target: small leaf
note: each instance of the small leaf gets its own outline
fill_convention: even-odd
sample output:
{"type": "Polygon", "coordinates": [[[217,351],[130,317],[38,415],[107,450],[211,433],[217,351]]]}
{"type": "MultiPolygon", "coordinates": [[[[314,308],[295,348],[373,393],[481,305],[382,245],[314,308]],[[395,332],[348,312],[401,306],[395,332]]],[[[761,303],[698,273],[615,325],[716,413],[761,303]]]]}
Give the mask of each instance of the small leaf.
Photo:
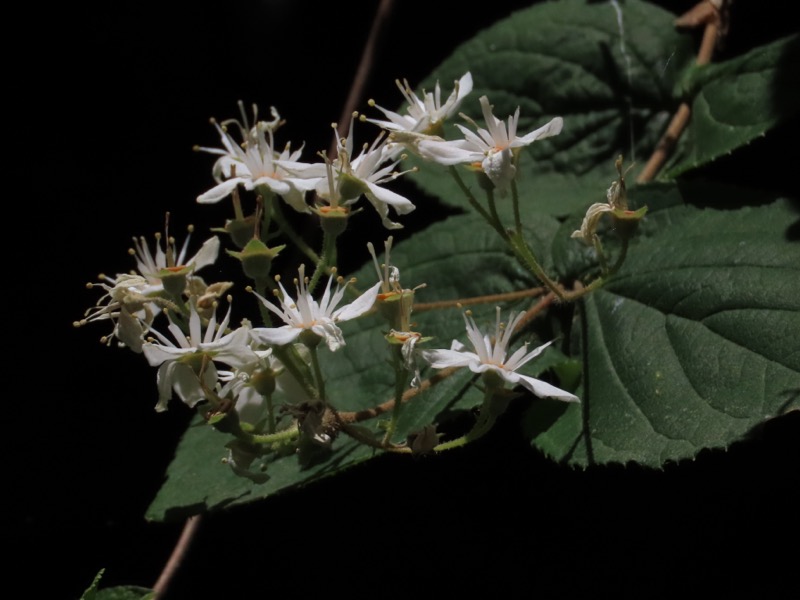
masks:
{"type": "Polygon", "coordinates": [[[100,581],[104,573],[105,569],[100,569],[94,578],[90,586],[86,589],[82,595],[80,600],[97,600],[97,590],[100,581]]]}

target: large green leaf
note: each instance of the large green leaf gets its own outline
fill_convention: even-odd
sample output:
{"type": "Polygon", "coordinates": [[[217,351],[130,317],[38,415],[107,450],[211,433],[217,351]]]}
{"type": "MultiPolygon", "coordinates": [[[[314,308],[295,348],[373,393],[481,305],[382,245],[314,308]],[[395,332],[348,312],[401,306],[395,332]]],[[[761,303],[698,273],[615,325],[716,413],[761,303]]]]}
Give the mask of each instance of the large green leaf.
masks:
{"type": "MultiPolygon", "coordinates": [[[[758,202],[752,196],[715,185],[687,190],[671,184],[632,190],[632,200],[651,208],[621,273],[605,287],[587,298],[568,345],[573,358],[585,359],[581,406],[537,400],[527,417],[527,430],[536,445],[553,457],[577,464],[635,460],[651,465],[693,456],[703,447],[727,446],[764,420],[797,405],[799,347],[787,332],[799,330],[798,247],[787,242],[785,230],[792,215],[784,202],[758,202]]],[[[433,74],[444,82],[473,71],[477,96],[488,92],[499,116],[522,106],[521,133],[558,114],[566,118],[562,135],[534,145],[522,156],[521,211],[526,237],[545,267],[565,281],[590,276],[595,262],[591,251],[569,237],[588,204],[603,198],[617,153],[630,154],[631,122],[637,155],[648,153],[668,118],[673,88],[690,60],[690,41],[674,32],[671,15],[642,2],[598,3],[567,0],[539,5],[489,29],[463,46],[433,74]]],[[[236,475],[222,461],[229,437],[200,422],[187,431],[169,468],[166,482],[148,511],[149,519],[163,520],[260,499],[341,471],[374,457],[376,452],[340,434],[329,455],[301,462],[296,455],[269,458],[264,464],[268,478],[262,484],[236,475]]],[[[488,226],[470,212],[431,226],[397,245],[391,261],[401,269],[404,287],[428,283],[418,294],[418,301],[449,300],[516,291],[537,285],[488,226]]],[[[374,315],[344,325],[347,346],[335,353],[322,352],[329,396],[340,411],[369,408],[393,396],[392,370],[386,368],[385,323],[374,315]]],[[[468,372],[460,372],[425,392],[404,408],[396,439],[456,411],[472,408],[481,400],[468,372]]],[[[452,338],[464,339],[463,320],[455,308],[416,314],[417,330],[434,337],[428,347],[448,347],[452,338]]],[[[442,170],[426,167],[417,178],[422,187],[450,205],[469,208],[460,191],[442,170]]],[[[563,306],[537,325],[537,338],[527,331],[526,340],[538,341],[559,336],[571,313],[563,306]]],[[[530,365],[530,376],[566,360],[555,352],[530,365]]],[[[492,321],[493,304],[473,307],[478,320],[492,321]]],[[[498,199],[501,217],[509,219],[510,199],[498,199]]],[[[361,282],[375,281],[371,266],[356,274],[361,282]]],[[[531,299],[505,303],[504,309],[530,307],[531,299]]],[[[380,436],[374,419],[361,424],[380,436]]]]}
{"type": "MultiPolygon", "coordinates": [[[[692,60],[693,49],[691,37],[676,32],[673,24],[675,16],[653,5],[635,0],[616,3],[589,3],[584,0],[566,0],[535,5],[493,25],[459,48],[420,86],[430,89],[437,78],[445,87],[469,70],[475,82],[474,92],[462,105],[461,110],[477,120],[482,120],[477,98],[487,94],[497,117],[503,119],[520,107],[519,133],[524,134],[557,115],[565,118],[562,134],[530,145],[520,158],[520,191],[524,202],[535,203],[540,211],[560,217],[601,198],[610,181],[609,167],[620,153],[630,161],[642,161],[651,152],[677,103],[673,97],[673,90],[692,60]]],[[[420,172],[413,178],[425,191],[452,205],[465,206],[464,198],[448,177],[442,177],[442,168],[419,162],[420,172]]],[[[464,137],[451,124],[447,138],[464,137]]]]}
{"type": "Polygon", "coordinates": [[[737,59],[718,64],[707,65],[695,70],[688,86],[693,90],[691,123],[687,133],[691,141],[683,146],[685,153],[676,158],[667,175],[673,177],[722,157],[762,136],[780,122],[796,116],[800,113],[800,89],[796,84],[797,62],[800,58],[800,34],[754,49],[737,59]]]}
{"type": "MultiPolygon", "coordinates": [[[[190,514],[267,497],[285,489],[305,484],[372,458],[375,451],[344,436],[334,442],[332,455],[322,462],[304,464],[294,455],[273,459],[264,464],[269,479],[259,484],[237,475],[221,461],[226,452],[224,446],[232,438],[211,428],[198,419],[181,440],[164,485],[148,510],[147,517],[153,520],[182,518],[190,514]]],[[[531,276],[520,267],[489,228],[473,215],[460,215],[440,223],[396,246],[392,262],[401,269],[404,285],[412,287],[426,282],[429,286],[417,292],[421,301],[449,300],[518,290],[537,286],[531,276]]],[[[339,410],[357,410],[374,406],[392,397],[392,370],[387,368],[388,351],[383,335],[389,327],[376,314],[343,324],[347,345],[335,353],[325,352],[323,364],[329,396],[339,410]]],[[[419,396],[406,406],[396,435],[399,439],[431,422],[439,413],[474,406],[481,399],[469,387],[469,373],[459,373],[419,396]]],[[[416,315],[417,329],[427,336],[434,336],[430,347],[449,347],[452,338],[464,338],[464,326],[459,310],[455,307],[449,310],[422,312],[416,315]]],[[[529,243],[544,256],[560,224],[549,216],[531,214],[526,219],[529,243]]],[[[375,281],[374,267],[368,265],[357,274],[360,281],[375,281]]],[[[493,305],[473,307],[477,316],[490,315],[493,305]]],[[[376,429],[374,421],[362,425],[376,429]]],[[[523,303],[519,301],[507,305],[522,307],[523,303]]]]}
{"type": "Polygon", "coordinates": [[[657,187],[652,208],[622,272],[608,285],[588,297],[576,324],[585,359],[582,405],[555,407],[538,402],[529,412],[526,424],[536,446],[556,459],[579,465],[633,461],[652,466],[695,456],[702,448],[725,447],[743,438],[766,419],[800,407],[800,244],[787,242],[788,227],[797,217],[784,200],[764,204],[761,196],[720,186],[676,187],[657,187]],[[683,203],[683,198],[703,202],[705,208],[683,203]],[[749,198],[754,204],[733,209],[749,198]],[[708,208],[709,204],[730,208],[708,208]]]}

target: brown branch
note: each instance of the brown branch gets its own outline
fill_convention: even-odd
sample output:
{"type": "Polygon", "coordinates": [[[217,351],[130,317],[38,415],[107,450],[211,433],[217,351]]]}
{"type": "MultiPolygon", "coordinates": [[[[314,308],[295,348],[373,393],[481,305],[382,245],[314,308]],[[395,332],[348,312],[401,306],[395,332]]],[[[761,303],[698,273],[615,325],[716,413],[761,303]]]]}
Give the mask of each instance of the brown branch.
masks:
{"type": "MultiPolygon", "coordinates": [[[[371,29],[363,50],[360,62],[339,120],[339,124],[347,123],[362,97],[363,91],[372,69],[375,50],[381,29],[386,22],[393,8],[393,0],[381,0],[372,23],[371,29]]],[[[335,158],[338,140],[334,140],[329,149],[328,155],[331,159],[335,158]]]]}
{"type": "Polygon", "coordinates": [[[179,568],[192,542],[201,521],[201,515],[194,515],[186,520],[180,536],[167,562],[153,587],[154,599],[163,598],[175,574],[179,568]]]}
{"type": "MultiPolygon", "coordinates": [[[[722,14],[715,4],[708,0],[704,0],[684,15],[676,20],[676,26],[683,27],[694,27],[704,24],[705,28],[701,44],[695,64],[699,66],[710,63],[721,34],[724,30],[722,14]]],[[[663,166],[689,122],[691,111],[688,103],[684,101],[680,104],[667,129],[659,141],[652,155],[637,178],[638,184],[652,181],[663,166]]]]}
{"type": "MultiPolygon", "coordinates": [[[[385,413],[393,409],[395,404],[394,397],[374,407],[360,411],[346,412],[338,412],[338,418],[340,422],[345,424],[359,422],[373,418],[385,413]]],[[[404,404],[422,392],[439,383],[454,374],[460,367],[449,367],[439,371],[434,375],[427,379],[422,381],[418,388],[411,388],[404,393],[401,398],[401,403],[404,404]]]]}
{"type": "Polygon", "coordinates": [[[415,313],[458,306],[464,306],[468,305],[501,302],[529,297],[534,297],[539,296],[544,292],[544,288],[539,287],[520,291],[480,296],[456,300],[450,300],[422,303],[415,303],[413,309],[415,313]]]}
{"type": "Polygon", "coordinates": [[[539,300],[540,301],[527,311],[519,322],[516,329],[520,330],[526,326],[531,320],[548,307],[556,300],[556,296],[552,291],[539,300]]]}

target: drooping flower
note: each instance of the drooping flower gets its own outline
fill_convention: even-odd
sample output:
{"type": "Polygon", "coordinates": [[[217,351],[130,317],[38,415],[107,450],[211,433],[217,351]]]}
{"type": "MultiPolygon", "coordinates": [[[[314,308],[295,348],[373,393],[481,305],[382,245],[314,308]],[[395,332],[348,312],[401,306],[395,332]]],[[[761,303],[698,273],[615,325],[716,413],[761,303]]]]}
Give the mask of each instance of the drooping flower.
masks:
{"type": "Polygon", "coordinates": [[[297,299],[293,299],[280,282],[280,307],[256,293],[263,305],[282,319],[286,325],[273,328],[256,328],[251,331],[252,338],[263,344],[285,345],[294,342],[304,331],[309,331],[325,341],[331,351],[335,351],[346,344],[342,332],[337,323],[353,319],[364,314],[373,306],[380,287],[380,281],[359,296],[354,302],[338,308],[349,282],[342,285],[342,278],[338,278],[335,291],[331,292],[332,281],[336,278],[331,274],[321,300],[317,301],[307,289],[308,280],[305,275],[305,265],[299,267],[299,278],[295,280],[297,299]]]}
{"type": "Polygon", "coordinates": [[[428,136],[413,137],[403,136],[396,139],[405,143],[424,158],[443,165],[472,164],[481,169],[491,181],[500,194],[505,194],[516,174],[516,155],[520,149],[538,140],[559,134],[563,126],[563,118],[556,117],[543,126],[523,136],[517,136],[517,129],[519,118],[519,107],[508,119],[507,124],[494,116],[487,96],[481,96],[480,101],[487,128],[482,128],[473,122],[475,132],[461,125],[457,125],[465,136],[464,140],[447,141],[428,136]]]}
{"type": "Polygon", "coordinates": [[[364,119],[389,131],[396,132],[400,131],[420,133],[430,135],[442,133],[442,123],[457,112],[464,98],[472,91],[473,83],[471,73],[467,73],[454,83],[454,89],[445,102],[441,102],[441,89],[437,80],[433,93],[423,91],[423,97],[419,98],[410,87],[405,79],[402,83],[396,79],[396,84],[408,104],[405,116],[381,107],[371,100],[370,105],[380,110],[388,120],[372,119],[364,119]]]}
{"type": "Polygon", "coordinates": [[[175,342],[154,329],[149,330],[158,338],[158,343],[150,341],[143,344],[143,352],[150,365],[158,368],[157,380],[159,393],[159,400],[156,406],[156,411],[165,411],[173,392],[184,402],[192,407],[206,398],[204,389],[214,389],[219,377],[215,362],[219,362],[239,369],[257,359],[249,343],[249,327],[242,326],[229,333],[225,334],[230,320],[230,307],[218,327],[214,313],[203,332],[201,320],[194,303],[190,301],[190,315],[187,336],[168,314],[170,322],[168,328],[174,338],[175,342]]]}
{"type": "Polygon", "coordinates": [[[636,211],[628,210],[626,185],[624,177],[627,171],[623,172],[622,168],[623,160],[621,155],[614,163],[618,173],[618,178],[612,182],[607,192],[607,203],[594,203],[588,208],[581,225],[580,229],[573,232],[570,237],[580,239],[589,246],[594,245],[600,219],[606,213],[610,214],[615,222],[617,232],[623,236],[631,234],[640,220],[644,217],[647,211],[647,207],[643,207],[636,211]]]}
{"type": "Polygon", "coordinates": [[[274,131],[282,122],[275,108],[271,108],[272,122],[258,121],[256,106],[254,112],[255,125],[250,127],[241,102],[242,122],[234,119],[221,123],[213,122],[221,137],[223,149],[198,147],[197,150],[219,155],[212,172],[218,185],[197,197],[198,203],[216,203],[226,197],[240,184],[248,191],[264,185],[298,212],[308,212],[309,208],[305,202],[305,192],[313,190],[324,174],[324,165],[299,162],[303,147],[293,152],[289,144],[280,152],[274,151],[274,131]],[[244,140],[239,144],[229,132],[229,125],[235,125],[244,140]]]}
{"type": "Polygon", "coordinates": [[[523,365],[540,355],[552,342],[540,346],[529,352],[526,344],[507,357],[507,348],[514,330],[523,317],[523,313],[511,314],[508,325],[504,326],[500,320],[500,308],[498,307],[494,335],[481,332],[470,313],[466,312],[464,316],[468,338],[472,345],[473,351],[467,350],[465,346],[454,339],[450,349],[422,350],[421,355],[433,368],[440,369],[451,367],[468,367],[474,373],[494,373],[504,381],[513,385],[519,384],[538,397],[550,397],[569,402],[579,402],[579,397],[545,382],[517,372],[523,365]]]}
{"type": "Polygon", "coordinates": [[[171,302],[158,298],[154,298],[144,293],[150,287],[148,281],[142,275],[121,274],[114,278],[100,274],[101,282],[87,284],[88,288],[99,287],[107,292],[97,301],[95,306],[87,310],[82,320],[73,323],[77,328],[93,321],[110,320],[113,325],[112,333],[102,338],[103,343],[109,343],[115,337],[121,346],[127,346],[137,353],[142,353],[143,336],[162,306],[172,306],[171,302]]]}

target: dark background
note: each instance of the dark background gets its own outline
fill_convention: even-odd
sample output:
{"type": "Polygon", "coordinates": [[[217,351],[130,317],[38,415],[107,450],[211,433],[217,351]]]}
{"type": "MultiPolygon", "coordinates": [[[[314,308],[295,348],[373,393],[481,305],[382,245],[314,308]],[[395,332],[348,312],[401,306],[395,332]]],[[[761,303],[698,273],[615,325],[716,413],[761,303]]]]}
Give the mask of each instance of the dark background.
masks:
{"type": "MultiPolygon", "coordinates": [[[[71,325],[98,296],[82,287],[100,272],[126,269],[130,237],[160,230],[168,210],[177,236],[192,219],[201,231],[224,220],[223,206],[196,208],[193,198],[210,187],[213,157],[192,152],[192,145],[219,145],[208,118],[236,116],[236,100],[278,107],[292,140],[306,140],[306,158],[330,145],[330,123],[339,117],[377,4],[238,0],[217,4],[144,2],[28,8],[20,20],[6,24],[26,41],[6,49],[12,186],[6,193],[14,242],[7,318],[11,327],[6,414],[9,509],[12,563],[33,596],[76,599],[102,566],[105,584],[153,585],[181,529],[181,524],[147,524],[143,518],[191,413],[176,401],[166,414],[155,414],[155,375],[139,356],[97,343],[104,326],[74,330],[71,325]]],[[[597,467],[582,472],[555,465],[530,448],[517,431],[514,410],[489,437],[467,449],[416,461],[387,456],[306,489],[206,518],[169,597],[185,598],[328,594],[341,587],[350,595],[446,597],[460,588],[504,596],[516,587],[546,594],[611,591],[647,595],[711,585],[719,592],[788,593],[796,566],[798,494],[798,415],[767,423],[752,439],[724,451],[703,451],[696,460],[654,471],[632,466],[597,467]]],[[[398,1],[375,56],[376,68],[364,95],[387,107],[399,103],[394,78],[423,79],[462,40],[530,2],[508,1],[451,9],[438,2],[398,1]]],[[[784,3],[737,1],[724,58],[796,30],[784,3]]],[[[765,141],[714,168],[736,181],[756,179],[749,162],[776,148],[765,141]]],[[[693,2],[656,2],[678,14],[693,2]]],[[[779,186],[790,185],[788,173],[770,172],[779,186]]],[[[422,224],[417,210],[407,229],[422,224]]]]}

